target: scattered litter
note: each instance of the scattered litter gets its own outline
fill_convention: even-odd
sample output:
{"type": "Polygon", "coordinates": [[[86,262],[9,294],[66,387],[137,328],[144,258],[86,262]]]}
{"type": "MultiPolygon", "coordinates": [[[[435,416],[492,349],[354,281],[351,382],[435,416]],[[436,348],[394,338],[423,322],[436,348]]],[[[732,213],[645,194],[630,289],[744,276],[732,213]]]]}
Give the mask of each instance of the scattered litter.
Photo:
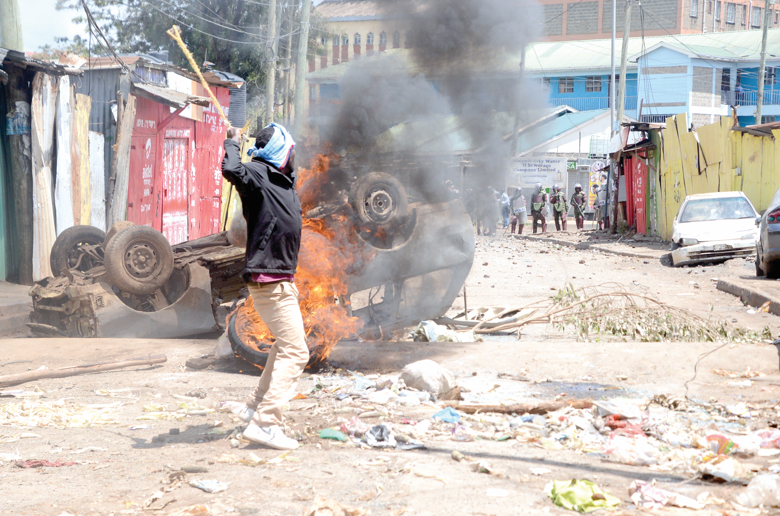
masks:
{"type": "Polygon", "coordinates": [[[347,440],[347,436],[343,433],[339,431],[332,428],[327,428],[320,431],[319,436],[320,438],[333,440],[342,441],[342,442],[347,440]]]}
{"type": "Polygon", "coordinates": [[[449,371],[433,361],[425,359],[409,364],[403,368],[399,377],[408,387],[428,392],[442,399],[452,399],[448,395],[457,389],[457,385],[454,375],[449,371]]]}
{"type": "Polygon", "coordinates": [[[621,503],[619,499],[602,490],[594,483],[588,480],[573,480],[552,481],[545,488],[545,492],[552,500],[555,505],[568,509],[577,511],[583,513],[587,513],[602,509],[612,509],[621,503]]]}
{"type": "Polygon", "coordinates": [[[365,435],[365,439],[367,444],[372,447],[378,448],[395,447],[396,445],[396,441],[390,429],[385,424],[380,424],[372,427],[365,435]]]}
{"type": "Polygon", "coordinates": [[[30,459],[32,460],[22,461],[16,463],[17,467],[24,468],[24,469],[46,467],[57,467],[72,466],[78,464],[77,462],[64,462],[59,459],[55,461],[44,460],[30,459]]]}
{"type": "Polygon", "coordinates": [[[38,438],[42,436],[34,433],[22,433],[15,436],[5,435],[0,435],[0,443],[9,443],[19,441],[20,439],[31,438],[38,438]]]}
{"type": "Polygon", "coordinates": [[[454,409],[450,407],[448,407],[435,413],[431,418],[435,420],[437,419],[443,421],[447,423],[458,423],[461,418],[460,414],[454,409]]]}
{"type": "Polygon", "coordinates": [[[304,516],[365,516],[370,513],[365,509],[346,506],[339,503],[333,500],[316,497],[312,505],[304,514],[304,516]]]}
{"type": "Polygon", "coordinates": [[[169,516],[209,516],[212,514],[208,507],[203,505],[194,505],[170,514],[169,516]]]}
{"type": "Polygon", "coordinates": [[[752,381],[747,379],[745,380],[733,381],[727,382],[727,386],[732,387],[744,388],[751,387],[752,385],[752,381]]]}
{"type": "Polygon", "coordinates": [[[189,474],[200,473],[204,473],[209,472],[207,468],[203,466],[193,465],[186,465],[181,467],[181,471],[185,471],[184,472],[189,474]]]}
{"type": "Polygon", "coordinates": [[[735,497],[738,504],[748,508],[756,508],[763,505],[766,508],[780,506],[780,477],[776,474],[761,474],[753,478],[748,485],[746,490],[735,497]]]}
{"type": "Polygon", "coordinates": [[[764,373],[751,370],[749,366],[745,372],[738,372],[721,369],[714,369],[710,371],[713,373],[722,376],[734,379],[739,378],[744,378],[748,379],[757,377],[764,376],[764,373]]]}
{"type": "Polygon", "coordinates": [[[667,506],[671,506],[694,509],[702,509],[706,505],[694,499],[689,497],[658,488],[651,484],[640,480],[634,480],[629,487],[629,495],[633,503],[639,507],[651,509],[658,509],[667,506]]]}
{"type": "Polygon", "coordinates": [[[87,452],[104,451],[104,452],[109,450],[106,449],[93,446],[89,446],[91,447],[86,447],[82,449],[72,452],[75,454],[79,454],[87,452]]]}
{"type": "Polygon", "coordinates": [[[41,427],[70,428],[88,427],[112,424],[119,424],[114,410],[120,406],[121,401],[114,404],[86,406],[61,400],[49,402],[25,400],[18,403],[7,403],[0,406],[0,426],[41,427]]]}
{"type": "Polygon", "coordinates": [[[150,429],[153,427],[150,425],[134,425],[129,427],[129,430],[137,430],[150,429]]]}
{"type": "Polygon", "coordinates": [[[229,483],[225,483],[214,480],[196,480],[198,479],[189,481],[189,486],[195,487],[204,491],[208,493],[216,493],[228,490],[229,483]]]}
{"type": "Polygon", "coordinates": [[[413,333],[415,342],[482,342],[481,338],[475,336],[474,331],[455,331],[431,321],[421,321],[413,333]]]}
{"type": "Polygon", "coordinates": [[[547,474],[552,472],[552,471],[546,468],[530,468],[529,470],[533,475],[540,476],[547,474]]]}
{"type": "Polygon", "coordinates": [[[416,470],[413,471],[413,472],[415,476],[437,480],[441,482],[446,485],[449,483],[445,480],[445,479],[434,474],[422,471],[416,470]]]}

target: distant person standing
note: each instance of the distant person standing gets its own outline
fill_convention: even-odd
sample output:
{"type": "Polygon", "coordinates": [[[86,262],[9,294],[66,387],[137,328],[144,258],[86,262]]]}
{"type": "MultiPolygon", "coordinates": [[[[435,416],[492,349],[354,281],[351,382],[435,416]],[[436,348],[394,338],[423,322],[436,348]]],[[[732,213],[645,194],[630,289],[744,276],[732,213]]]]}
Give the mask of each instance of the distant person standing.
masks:
{"type": "Polygon", "coordinates": [[[571,198],[571,204],[574,208],[575,221],[577,229],[580,230],[584,229],[585,209],[587,205],[587,195],[582,191],[582,187],[579,183],[575,185],[575,191],[571,198]]]}
{"type": "Polygon", "coordinates": [[[509,196],[505,190],[500,196],[499,203],[503,225],[504,230],[509,226],[511,210],[510,207],[511,201],[509,196]]]}
{"type": "Polygon", "coordinates": [[[602,185],[600,186],[593,184],[596,196],[596,210],[595,217],[598,223],[599,230],[604,230],[604,220],[606,213],[606,188],[602,185]]]}
{"type": "Polygon", "coordinates": [[[537,183],[531,199],[531,204],[533,220],[533,233],[536,234],[538,226],[541,225],[541,232],[546,234],[546,227],[547,227],[545,211],[548,200],[548,194],[545,192],[541,183],[537,183]]]}
{"type": "Polygon", "coordinates": [[[562,191],[560,185],[556,184],[553,187],[553,195],[551,201],[553,205],[554,219],[557,231],[561,231],[561,227],[565,232],[567,229],[567,218],[569,206],[565,195],[562,191]]]}
{"type": "Polygon", "coordinates": [[[510,199],[510,209],[512,213],[511,226],[511,231],[513,235],[517,226],[518,228],[518,234],[522,234],[525,225],[527,221],[526,202],[521,189],[517,187],[515,194],[510,199]],[[518,201],[516,205],[515,201],[518,201]]]}

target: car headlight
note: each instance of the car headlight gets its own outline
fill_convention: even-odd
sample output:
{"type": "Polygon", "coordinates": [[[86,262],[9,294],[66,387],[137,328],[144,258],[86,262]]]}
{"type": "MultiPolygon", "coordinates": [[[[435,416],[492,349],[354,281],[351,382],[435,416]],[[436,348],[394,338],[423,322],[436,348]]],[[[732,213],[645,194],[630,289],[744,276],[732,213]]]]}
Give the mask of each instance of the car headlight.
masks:
{"type": "Polygon", "coordinates": [[[700,242],[696,239],[692,238],[682,238],[681,241],[681,245],[685,246],[689,246],[696,245],[700,242]]]}

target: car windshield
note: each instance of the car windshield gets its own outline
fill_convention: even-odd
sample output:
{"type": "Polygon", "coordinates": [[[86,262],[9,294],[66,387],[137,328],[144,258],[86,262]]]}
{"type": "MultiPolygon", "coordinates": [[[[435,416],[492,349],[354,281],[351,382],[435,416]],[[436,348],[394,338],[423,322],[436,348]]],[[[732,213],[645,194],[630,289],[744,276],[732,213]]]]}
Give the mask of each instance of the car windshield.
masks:
{"type": "Polygon", "coordinates": [[[748,218],[755,218],[756,214],[749,202],[743,197],[729,197],[725,198],[721,198],[699,199],[688,201],[680,218],[680,222],[684,223],[721,220],[728,220],[748,218]]]}

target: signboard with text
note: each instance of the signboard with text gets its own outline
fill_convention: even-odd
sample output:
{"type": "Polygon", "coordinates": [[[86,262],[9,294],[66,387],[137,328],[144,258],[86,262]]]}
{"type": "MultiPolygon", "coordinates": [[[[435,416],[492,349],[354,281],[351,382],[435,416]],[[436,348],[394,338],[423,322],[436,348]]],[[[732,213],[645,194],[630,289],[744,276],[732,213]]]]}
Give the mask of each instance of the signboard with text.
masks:
{"type": "Polygon", "coordinates": [[[564,184],[567,167],[567,162],[566,158],[523,158],[514,160],[511,162],[511,176],[516,180],[516,186],[524,188],[532,188],[539,182],[546,188],[552,187],[553,184],[564,184]]]}

